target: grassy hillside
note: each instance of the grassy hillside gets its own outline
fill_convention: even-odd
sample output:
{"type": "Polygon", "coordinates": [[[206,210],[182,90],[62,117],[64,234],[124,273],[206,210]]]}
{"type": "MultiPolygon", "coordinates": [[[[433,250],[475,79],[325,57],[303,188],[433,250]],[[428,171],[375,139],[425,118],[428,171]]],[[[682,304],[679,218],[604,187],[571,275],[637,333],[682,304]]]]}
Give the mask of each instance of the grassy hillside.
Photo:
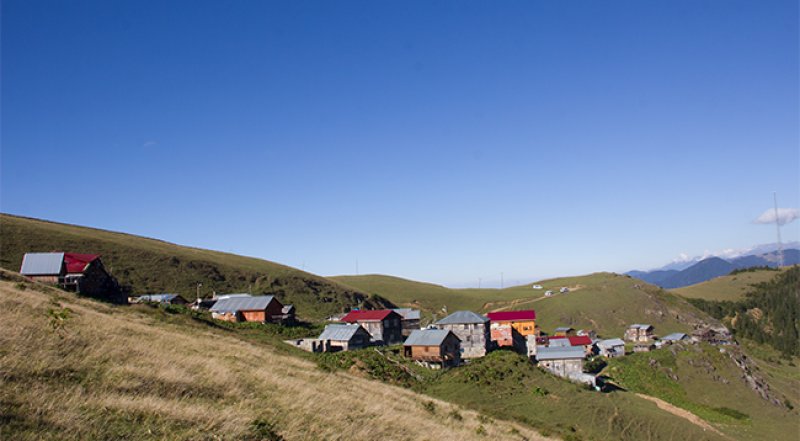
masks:
{"type": "Polygon", "coordinates": [[[753,271],[739,272],[735,274],[731,274],[694,285],[669,290],[685,298],[719,301],[735,301],[743,299],[747,291],[751,289],[752,285],[769,281],[782,272],[789,268],[785,268],[779,271],[772,269],[762,269],[753,271]]]}
{"type": "Polygon", "coordinates": [[[470,440],[475,439],[543,439],[523,425],[484,418],[477,413],[404,389],[350,375],[323,371],[303,357],[289,356],[277,347],[253,341],[237,332],[194,321],[181,314],[172,315],[155,308],[110,306],[35,284],[9,281],[5,272],[0,283],[0,320],[6,324],[0,334],[0,439],[29,440],[78,440],[89,439],[164,440],[187,439],[197,440],[404,439],[470,440]]]}
{"type": "Polygon", "coordinates": [[[484,313],[496,310],[535,309],[541,326],[548,332],[561,325],[591,328],[606,336],[621,336],[626,326],[633,323],[645,322],[653,324],[660,335],[681,331],[690,331],[695,323],[715,321],[681,298],[659,288],[629,277],[610,273],[597,273],[585,276],[545,280],[537,283],[543,286],[543,290],[532,290],[531,284],[503,289],[451,289],[441,286],[380,275],[358,276],[338,276],[333,279],[366,292],[380,295],[397,304],[417,306],[442,316],[441,308],[445,304],[449,311],[466,309],[484,313]],[[554,290],[557,294],[551,297],[544,297],[545,290],[554,290]],[[565,294],[557,293],[561,287],[568,287],[571,291],[565,294]]]}
{"type": "Polygon", "coordinates": [[[705,282],[685,287],[669,290],[672,292],[687,298],[698,298],[715,301],[737,301],[743,299],[745,294],[754,284],[766,282],[772,279],[781,272],[774,270],[769,270],[761,269],[761,270],[741,272],[716,278],[705,282]]]}
{"type": "MultiPolygon", "coordinates": [[[[719,430],[732,438],[745,440],[782,439],[796,439],[799,427],[797,410],[792,408],[800,397],[800,380],[795,369],[794,379],[778,372],[778,380],[775,375],[775,363],[746,361],[751,369],[749,373],[769,382],[769,393],[776,402],[772,403],[764,399],[751,389],[743,379],[744,371],[734,363],[733,358],[741,359],[741,349],[731,346],[723,349],[706,345],[674,345],[667,349],[646,353],[635,354],[612,360],[604,372],[630,392],[641,393],[656,397],[689,411],[711,423],[719,430]]],[[[793,364],[800,361],[795,358],[793,364]]]]}
{"type": "Polygon", "coordinates": [[[601,394],[557,378],[530,364],[523,356],[507,351],[496,351],[468,366],[447,372],[435,383],[428,388],[427,392],[437,397],[467,406],[496,417],[508,418],[541,428],[543,434],[555,433],[572,440],[597,440],[604,439],[627,440],[720,440],[724,438],[687,422],[678,417],[658,409],[656,405],[630,393],[620,392],[601,394]]]}
{"type": "Polygon", "coordinates": [[[56,250],[100,254],[106,267],[130,293],[137,294],[170,292],[179,293],[190,299],[195,298],[197,283],[203,283],[202,294],[209,295],[213,290],[220,293],[243,292],[274,294],[283,302],[295,304],[301,317],[320,318],[360,304],[377,307],[383,304],[379,299],[371,299],[359,290],[289,267],[264,260],[225,253],[181,246],[161,241],[126,234],[0,214],[0,230],[2,234],[2,247],[0,251],[0,266],[18,272],[25,252],[39,252],[56,250]]]}

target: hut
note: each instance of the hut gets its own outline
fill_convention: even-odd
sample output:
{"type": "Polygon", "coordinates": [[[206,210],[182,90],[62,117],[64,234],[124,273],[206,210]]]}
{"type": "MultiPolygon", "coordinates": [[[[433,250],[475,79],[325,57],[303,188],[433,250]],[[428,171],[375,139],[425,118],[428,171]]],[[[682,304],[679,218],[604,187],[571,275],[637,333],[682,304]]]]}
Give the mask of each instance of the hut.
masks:
{"type": "Polygon", "coordinates": [[[392,310],[397,313],[401,316],[402,334],[403,338],[408,337],[412,331],[420,329],[420,317],[421,319],[420,311],[415,309],[409,308],[396,308],[392,310]]]}
{"type": "Polygon", "coordinates": [[[460,339],[460,351],[462,359],[469,359],[482,357],[486,355],[491,341],[490,336],[489,319],[481,315],[471,311],[457,311],[434,323],[436,327],[451,331],[460,339]]]}
{"type": "Polygon", "coordinates": [[[613,339],[602,340],[596,343],[596,345],[599,351],[599,355],[604,356],[608,358],[612,358],[626,355],[625,354],[625,342],[621,339],[615,338],[613,339]]]}
{"type": "Polygon", "coordinates": [[[425,329],[423,330],[414,330],[409,336],[403,344],[404,352],[405,356],[429,368],[442,368],[456,366],[460,365],[460,339],[451,331],[444,329],[425,329]]]}
{"type": "Polygon", "coordinates": [[[227,321],[240,322],[281,323],[283,306],[274,296],[253,296],[245,295],[243,296],[233,295],[231,296],[220,296],[219,300],[210,308],[213,318],[227,321]]]}
{"type": "Polygon", "coordinates": [[[732,344],[733,338],[729,330],[724,326],[704,326],[696,329],[692,332],[692,341],[697,342],[704,342],[715,345],[723,345],[732,344]]]}
{"type": "Polygon", "coordinates": [[[628,327],[625,332],[624,336],[625,340],[633,342],[646,342],[654,338],[653,330],[654,330],[653,326],[646,324],[633,324],[628,327]]]}
{"type": "Polygon", "coordinates": [[[115,303],[128,304],[127,296],[123,295],[118,283],[106,270],[98,254],[84,254],[64,252],[49,252],[47,253],[28,253],[24,255],[20,273],[32,280],[49,284],[57,285],[63,289],[115,303]]]}
{"type": "Polygon", "coordinates": [[[189,302],[178,294],[152,294],[148,295],[144,295],[136,297],[129,298],[129,303],[153,303],[164,304],[187,305],[189,302]]]}
{"type": "Polygon", "coordinates": [[[402,343],[402,331],[401,316],[395,312],[389,309],[384,310],[355,310],[350,312],[341,319],[342,322],[351,323],[357,323],[364,327],[372,337],[372,341],[377,344],[381,344],[390,345],[402,343]]]}
{"type": "Polygon", "coordinates": [[[634,345],[633,350],[635,353],[648,352],[652,351],[656,348],[655,344],[653,342],[647,341],[649,342],[636,342],[634,345]]]}
{"type": "Polygon", "coordinates": [[[513,311],[493,312],[486,314],[491,323],[490,327],[491,339],[494,342],[500,347],[512,347],[521,352],[528,352],[527,347],[527,336],[536,334],[536,330],[535,323],[536,315],[534,310],[522,310],[520,311],[513,311]]]}
{"type": "Polygon", "coordinates": [[[570,327],[559,327],[555,329],[554,336],[559,337],[564,337],[571,336],[575,335],[575,329],[570,327]]]}
{"type": "Polygon", "coordinates": [[[562,347],[548,347],[542,346],[537,349],[536,358],[538,365],[551,372],[556,375],[567,378],[583,373],[585,353],[584,349],[578,346],[574,347],[570,346],[562,347]]]}
{"type": "Polygon", "coordinates": [[[364,348],[369,346],[371,336],[361,325],[355,324],[328,324],[325,328],[318,338],[318,339],[324,346],[326,352],[346,351],[364,348]]]}

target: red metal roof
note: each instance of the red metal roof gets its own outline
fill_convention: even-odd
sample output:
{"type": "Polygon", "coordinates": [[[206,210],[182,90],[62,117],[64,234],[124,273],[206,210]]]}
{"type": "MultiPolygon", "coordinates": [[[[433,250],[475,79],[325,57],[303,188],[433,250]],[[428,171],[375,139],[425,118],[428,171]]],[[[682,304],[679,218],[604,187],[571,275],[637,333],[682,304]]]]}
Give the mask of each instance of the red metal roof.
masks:
{"type": "Polygon", "coordinates": [[[352,323],[360,321],[381,321],[394,312],[394,311],[386,309],[388,310],[361,310],[351,311],[340,320],[344,322],[352,323]]]}
{"type": "Polygon", "coordinates": [[[64,253],[64,260],[67,269],[67,273],[82,273],[90,263],[99,258],[101,256],[94,254],[86,254],[68,253],[64,253]]]}
{"type": "Polygon", "coordinates": [[[585,335],[583,336],[573,336],[567,337],[569,340],[571,346],[582,346],[591,345],[592,341],[590,337],[585,335]]]}
{"type": "Polygon", "coordinates": [[[522,310],[520,311],[514,311],[492,312],[487,314],[487,317],[492,321],[513,321],[532,320],[536,320],[536,314],[534,310],[522,310]]]}
{"type": "Polygon", "coordinates": [[[582,346],[591,345],[592,341],[590,337],[585,335],[583,336],[550,336],[549,338],[550,340],[563,339],[568,339],[570,346],[582,346]]]}

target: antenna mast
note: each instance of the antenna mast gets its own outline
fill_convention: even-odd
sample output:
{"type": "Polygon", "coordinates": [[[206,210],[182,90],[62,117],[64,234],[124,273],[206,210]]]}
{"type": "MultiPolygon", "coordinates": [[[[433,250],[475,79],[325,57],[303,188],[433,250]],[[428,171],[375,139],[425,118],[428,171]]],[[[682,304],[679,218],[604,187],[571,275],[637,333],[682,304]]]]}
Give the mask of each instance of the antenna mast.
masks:
{"type": "Polygon", "coordinates": [[[777,235],[778,251],[779,263],[779,267],[784,267],[784,258],[781,240],[780,229],[780,222],[777,201],[777,193],[773,191],[774,201],[774,205],[775,219],[777,235]]]}

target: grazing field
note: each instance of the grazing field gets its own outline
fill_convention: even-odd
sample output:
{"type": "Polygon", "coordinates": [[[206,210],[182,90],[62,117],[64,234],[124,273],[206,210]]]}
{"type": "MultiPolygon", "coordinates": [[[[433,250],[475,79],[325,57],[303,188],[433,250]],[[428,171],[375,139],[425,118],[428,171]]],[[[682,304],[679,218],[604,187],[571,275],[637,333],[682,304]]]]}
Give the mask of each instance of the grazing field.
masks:
{"type": "Polygon", "coordinates": [[[108,231],[0,214],[0,230],[2,234],[2,249],[0,253],[0,267],[18,271],[25,252],[39,252],[55,250],[99,254],[106,267],[131,294],[178,293],[191,300],[197,296],[197,284],[202,282],[201,295],[210,296],[212,292],[267,294],[275,295],[285,304],[294,304],[300,317],[308,319],[318,319],[356,306],[377,307],[389,305],[379,299],[371,299],[361,291],[341,285],[328,279],[265,260],[220,252],[182,246],[157,240],[108,231]]]}
{"type": "Polygon", "coordinates": [[[366,292],[379,295],[398,305],[415,305],[443,317],[442,306],[446,305],[449,311],[465,309],[483,313],[498,310],[536,309],[539,327],[549,332],[559,326],[571,326],[577,328],[590,328],[607,337],[621,336],[627,325],[635,323],[649,323],[655,326],[657,334],[664,335],[673,332],[689,332],[695,324],[717,322],[681,298],[659,288],[630,277],[611,273],[596,273],[591,275],[545,280],[537,283],[544,287],[540,290],[531,289],[531,284],[503,289],[451,289],[436,285],[411,281],[387,276],[338,276],[333,279],[366,292]],[[557,291],[562,287],[569,287],[569,292],[561,294],[557,291]],[[548,289],[556,293],[551,297],[543,296],[548,289]]]}
{"type": "Polygon", "coordinates": [[[738,301],[743,299],[746,293],[750,290],[752,285],[769,281],[782,272],[788,270],[785,268],[780,271],[772,270],[760,270],[741,272],[716,278],[705,282],[685,287],[669,290],[672,292],[686,298],[697,298],[714,301],[738,301]]]}
{"type": "Polygon", "coordinates": [[[184,315],[158,317],[139,308],[107,305],[34,284],[5,280],[0,282],[0,319],[5,324],[0,337],[0,439],[41,440],[125,439],[130,440],[186,440],[402,439],[406,440],[543,439],[533,430],[517,423],[487,419],[475,412],[404,389],[342,373],[322,371],[315,363],[274,350],[272,346],[240,338],[235,332],[186,321],[184,315]]]}

